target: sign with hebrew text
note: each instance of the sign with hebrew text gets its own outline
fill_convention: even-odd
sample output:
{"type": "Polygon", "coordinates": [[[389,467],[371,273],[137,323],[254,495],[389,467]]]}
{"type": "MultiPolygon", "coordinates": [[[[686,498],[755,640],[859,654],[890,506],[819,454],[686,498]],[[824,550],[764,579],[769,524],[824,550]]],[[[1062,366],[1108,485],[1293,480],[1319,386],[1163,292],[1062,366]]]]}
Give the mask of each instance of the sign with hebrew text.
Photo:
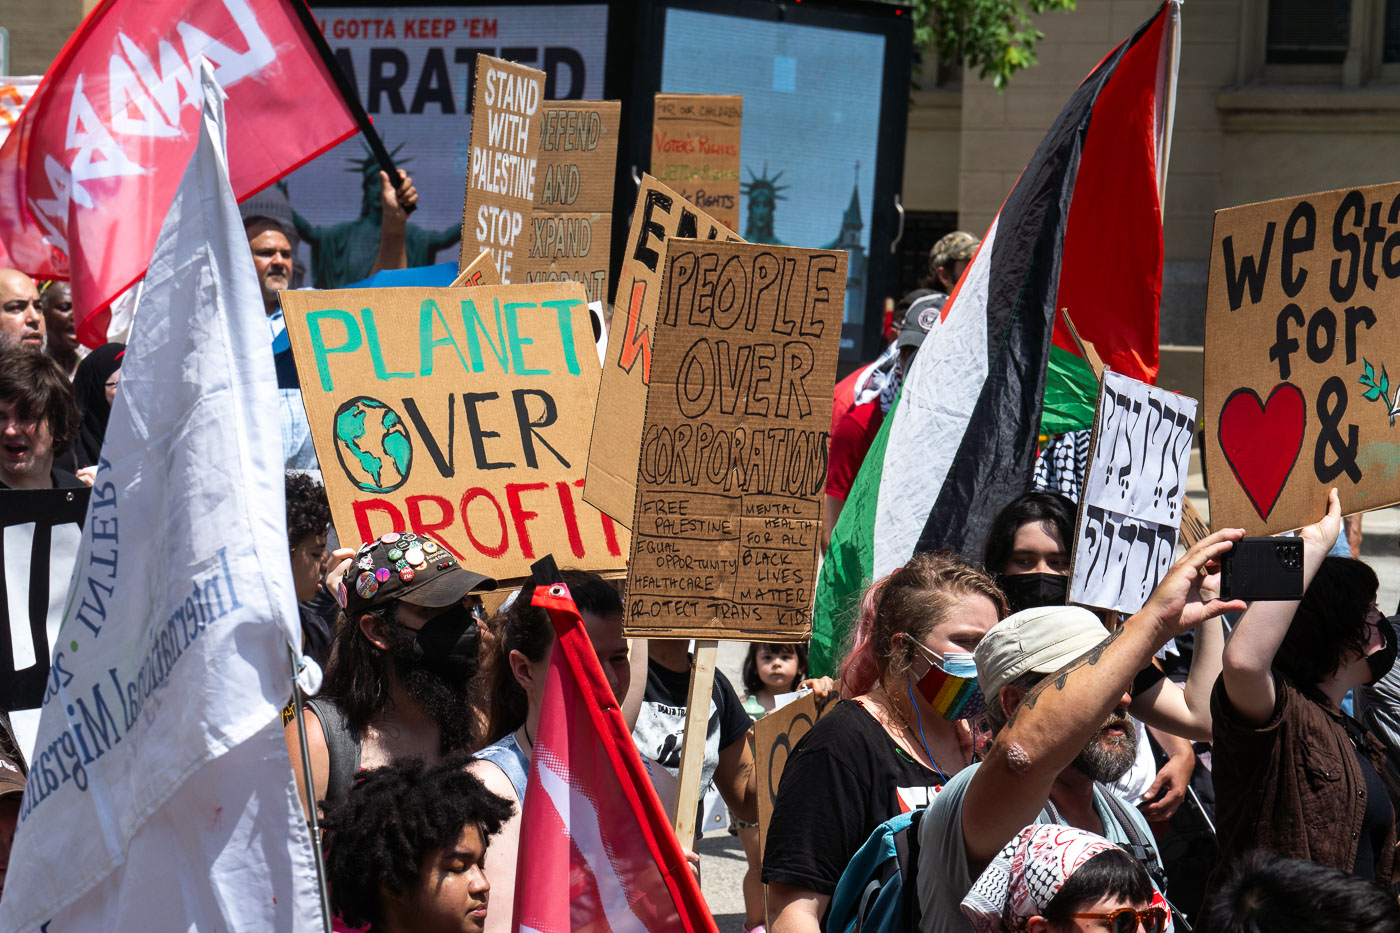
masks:
{"type": "Polygon", "coordinates": [[[1103,376],[1076,529],[1068,602],[1130,614],[1139,611],[1172,564],[1183,514],[1186,483],[1197,415],[1197,401],[1105,369],[1103,376]]]}
{"type": "Polygon", "coordinates": [[[637,472],[632,554],[628,567],[625,631],[631,636],[782,641],[798,641],[809,637],[826,467],[847,258],[844,251],[671,239],[665,246],[663,292],[637,472]]]}

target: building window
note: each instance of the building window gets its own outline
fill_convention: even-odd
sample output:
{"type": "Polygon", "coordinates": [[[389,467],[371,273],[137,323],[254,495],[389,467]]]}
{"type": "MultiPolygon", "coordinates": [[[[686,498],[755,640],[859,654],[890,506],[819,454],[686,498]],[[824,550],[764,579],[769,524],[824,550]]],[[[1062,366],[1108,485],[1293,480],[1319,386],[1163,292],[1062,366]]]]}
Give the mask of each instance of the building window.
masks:
{"type": "Polygon", "coordinates": [[[1400,85],[1400,0],[1243,0],[1241,10],[1242,42],[1237,74],[1240,85],[1259,84],[1354,88],[1379,84],[1400,85]]]}
{"type": "MultiPolygon", "coordinates": [[[[1265,64],[1270,65],[1340,65],[1345,61],[1349,43],[1352,0],[1268,0],[1268,10],[1265,64]]],[[[1389,48],[1391,10],[1400,13],[1400,3],[1387,0],[1387,48],[1389,48]]]]}
{"type": "Polygon", "coordinates": [[[1393,64],[1400,63],[1400,0],[1386,0],[1384,19],[1382,58],[1383,64],[1393,64]]]}

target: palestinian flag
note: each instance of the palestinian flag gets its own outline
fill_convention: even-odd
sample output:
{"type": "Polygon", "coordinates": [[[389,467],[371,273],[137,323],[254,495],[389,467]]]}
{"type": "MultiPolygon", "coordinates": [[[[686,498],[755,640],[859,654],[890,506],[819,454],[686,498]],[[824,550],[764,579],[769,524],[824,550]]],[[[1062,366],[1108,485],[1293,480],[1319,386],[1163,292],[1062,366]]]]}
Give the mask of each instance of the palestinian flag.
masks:
{"type": "Polygon", "coordinates": [[[898,567],[914,552],[950,549],[979,564],[988,527],[1001,508],[1027,488],[1034,461],[1049,368],[1053,361],[1080,386],[1086,365],[1074,350],[1052,349],[1058,308],[1067,308],[1082,337],[1093,343],[1107,365],[1151,381],[1156,371],[1157,321],[1163,254],[1159,184],[1170,128],[1169,89],[1175,82],[1179,5],[1173,0],[1098,65],[1073,94],[1008,196],[906,377],[899,399],[872,445],[833,533],[817,589],[811,659],[813,675],[834,673],[864,587],[898,567]]]}

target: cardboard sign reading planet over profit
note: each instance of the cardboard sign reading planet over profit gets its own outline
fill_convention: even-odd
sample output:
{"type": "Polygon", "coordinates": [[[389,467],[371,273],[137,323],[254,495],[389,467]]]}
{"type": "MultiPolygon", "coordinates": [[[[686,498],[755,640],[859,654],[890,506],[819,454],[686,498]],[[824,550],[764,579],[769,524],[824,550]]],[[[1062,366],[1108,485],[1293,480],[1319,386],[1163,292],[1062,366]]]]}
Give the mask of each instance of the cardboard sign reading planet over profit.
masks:
{"type": "Polygon", "coordinates": [[[1313,523],[1325,513],[1327,489],[1337,486],[1345,514],[1400,503],[1400,227],[1400,183],[1269,201],[1218,211],[1215,220],[1206,317],[1204,421],[1212,526],[1245,528],[1249,534],[1271,534],[1313,523]]]}
{"type": "Polygon", "coordinates": [[[343,543],[369,541],[393,530],[436,536],[469,568],[505,581],[526,577],[532,562],[550,553],[562,564],[605,570],[623,568],[629,548],[628,532],[582,500],[583,477],[600,371],[582,286],[576,283],[441,289],[397,288],[283,292],[281,298],[312,434],[337,530],[343,543]]]}

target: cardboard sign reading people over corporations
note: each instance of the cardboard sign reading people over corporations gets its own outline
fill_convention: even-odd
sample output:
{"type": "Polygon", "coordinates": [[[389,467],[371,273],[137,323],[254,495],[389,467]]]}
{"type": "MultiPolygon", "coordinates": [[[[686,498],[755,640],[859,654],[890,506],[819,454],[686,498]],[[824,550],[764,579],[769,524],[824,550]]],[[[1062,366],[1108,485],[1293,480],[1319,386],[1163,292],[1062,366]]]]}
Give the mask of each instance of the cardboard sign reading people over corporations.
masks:
{"type": "Polygon", "coordinates": [[[1182,517],[1190,453],[1195,433],[1197,401],[1105,369],[1102,379],[1091,448],[1078,515],[1068,601],[1129,614],[1138,611],[1172,564],[1182,517]]]}
{"type": "Polygon", "coordinates": [[[592,434],[599,442],[590,445],[584,499],[624,526],[632,522],[641,436],[646,407],[646,395],[652,369],[653,338],[662,279],[661,257],[667,237],[741,241],[713,218],[652,177],[643,175],[621,268],[592,434]]]}
{"type": "Polygon", "coordinates": [[[740,186],[740,160],[743,99],[738,95],[655,94],[653,119],[651,174],[677,191],[691,202],[737,233],[740,186]]]}
{"type": "Polygon", "coordinates": [[[819,720],[836,706],[834,697],[824,705],[818,705],[815,694],[809,693],[766,715],[754,725],[758,796],[760,857],[763,852],[782,773],[794,748],[819,720]]]}
{"type": "Polygon", "coordinates": [[[468,567],[504,581],[528,576],[530,564],[546,553],[596,570],[622,568],[628,549],[627,532],[581,500],[582,470],[587,448],[589,417],[598,386],[598,363],[582,289],[576,282],[555,284],[437,289],[375,289],[283,292],[281,296],[312,434],[337,530],[347,547],[401,529],[435,535],[468,567]]]}
{"type": "Polygon", "coordinates": [[[583,284],[589,300],[607,302],[613,195],[621,104],[616,101],[547,102],[543,107],[529,253],[520,264],[525,282],[573,280],[583,284]]]}
{"type": "Polygon", "coordinates": [[[1325,513],[1328,488],[1338,487],[1344,514],[1374,509],[1400,502],[1400,324],[1400,183],[1265,202],[1219,211],[1215,219],[1206,319],[1204,414],[1211,523],[1215,528],[1242,527],[1255,536],[1293,529],[1318,520],[1325,513]]]}
{"type": "Polygon", "coordinates": [[[489,249],[503,282],[524,281],[517,267],[530,241],[529,225],[535,197],[537,155],[540,136],[540,113],[544,92],[545,72],[480,54],[477,59],[471,135],[471,157],[467,175],[459,266],[466,267],[481,251],[489,249]]]}
{"type": "Polygon", "coordinates": [[[628,634],[686,638],[797,641],[809,635],[835,375],[846,275],[846,252],[674,239],[666,243],[662,302],[642,437],[628,578],[625,630],[628,634]]]}

